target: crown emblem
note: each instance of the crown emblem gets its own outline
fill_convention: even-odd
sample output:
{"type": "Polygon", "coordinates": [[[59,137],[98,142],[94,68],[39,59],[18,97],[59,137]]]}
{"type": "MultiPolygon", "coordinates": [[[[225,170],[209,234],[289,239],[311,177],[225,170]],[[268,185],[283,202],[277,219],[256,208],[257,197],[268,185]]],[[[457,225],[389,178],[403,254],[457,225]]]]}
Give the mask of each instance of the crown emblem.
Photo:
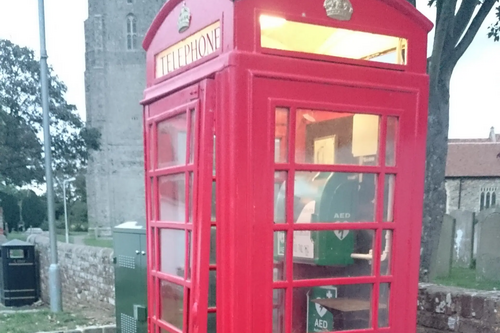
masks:
{"type": "Polygon", "coordinates": [[[191,14],[189,9],[184,2],[183,6],[180,13],[178,21],[178,29],[179,33],[186,31],[189,27],[190,26],[191,14]]]}
{"type": "Polygon", "coordinates": [[[339,20],[346,21],[350,20],[353,12],[353,7],[349,0],[325,0],[324,5],[325,10],[326,8],[327,16],[331,18],[339,20]]]}

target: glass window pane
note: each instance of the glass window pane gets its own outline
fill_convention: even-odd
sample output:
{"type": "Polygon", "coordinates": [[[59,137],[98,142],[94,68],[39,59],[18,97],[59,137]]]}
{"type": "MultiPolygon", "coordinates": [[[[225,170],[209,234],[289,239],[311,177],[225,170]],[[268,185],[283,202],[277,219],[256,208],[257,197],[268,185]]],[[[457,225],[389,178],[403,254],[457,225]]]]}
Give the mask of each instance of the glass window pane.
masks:
{"type": "Polygon", "coordinates": [[[374,221],[375,217],[374,213],[377,178],[375,174],[369,174],[321,172],[296,172],[295,176],[294,197],[294,223],[301,223],[330,222],[351,222],[374,221]]]}
{"type": "Polygon", "coordinates": [[[188,264],[188,271],[186,276],[184,277],[189,280],[191,279],[193,260],[192,240],[192,231],[187,231],[188,253],[189,251],[188,264]]]}
{"type": "MultiPolygon", "coordinates": [[[[162,280],[160,285],[161,301],[161,319],[170,324],[182,330],[183,326],[183,319],[184,315],[183,311],[184,297],[184,287],[167,281],[162,280]]],[[[185,301],[188,301],[187,296],[185,301]]]]}
{"type": "MultiPolygon", "coordinates": [[[[152,303],[151,314],[149,315],[155,318],[158,318],[157,308],[157,304],[158,298],[157,300],[155,296],[155,299],[152,303]]],[[[157,278],[153,276],[152,279],[152,290],[154,295],[159,295],[157,294],[158,290],[158,282],[157,278]]]]}
{"type": "Polygon", "coordinates": [[[394,215],[393,217],[394,211],[395,189],[395,185],[396,175],[385,175],[384,196],[384,222],[394,222],[394,215]]]}
{"type": "Polygon", "coordinates": [[[185,173],[178,174],[159,177],[159,183],[160,215],[160,220],[172,222],[184,222],[186,219],[185,189],[186,185],[185,173]]]}
{"type": "Polygon", "coordinates": [[[132,37],[129,33],[127,36],[127,49],[130,50],[132,49],[132,37]]]}
{"type": "Polygon", "coordinates": [[[156,198],[154,194],[154,178],[150,178],[150,219],[152,220],[156,220],[156,198]]]}
{"type": "Polygon", "coordinates": [[[184,278],[186,251],[186,236],[184,230],[166,229],[160,229],[160,256],[161,254],[160,263],[161,263],[160,270],[165,273],[177,276],[184,278]]]}
{"type": "Polygon", "coordinates": [[[191,171],[189,174],[189,185],[188,189],[189,193],[188,212],[188,221],[191,222],[193,221],[193,190],[194,192],[193,185],[193,174],[191,171]]]}
{"type": "Polygon", "coordinates": [[[389,326],[390,294],[390,284],[388,283],[381,283],[380,286],[379,304],[378,325],[380,327],[387,327],[389,326]]]}
{"type": "MultiPolygon", "coordinates": [[[[286,20],[285,18],[265,15],[260,15],[261,47],[265,48],[296,52],[322,55],[387,63],[406,65],[407,40],[399,37],[331,27],[286,20]]],[[[327,12],[335,10],[335,1],[326,6],[327,12]]]]}
{"type": "Polygon", "coordinates": [[[157,150],[158,168],[162,168],[166,167],[186,164],[187,144],[187,121],[186,114],[184,113],[161,122],[157,126],[157,150]]]}
{"type": "Polygon", "coordinates": [[[296,118],[295,159],[296,163],[319,164],[327,164],[378,165],[379,136],[379,128],[380,116],[376,115],[299,109],[296,118]]]}
{"type": "Polygon", "coordinates": [[[293,294],[293,309],[292,332],[317,332],[340,331],[371,328],[371,308],[372,284],[357,284],[355,285],[323,286],[313,287],[295,288],[293,294]]]}
{"type": "Polygon", "coordinates": [[[286,223],[286,189],[287,171],[279,171],[275,172],[274,179],[274,223],[286,223]]]}
{"type": "Polygon", "coordinates": [[[381,245],[381,262],[380,266],[381,272],[380,270],[381,275],[391,275],[392,248],[393,230],[383,230],[382,234],[381,245]]]}
{"type": "Polygon", "coordinates": [[[193,109],[191,110],[190,111],[190,126],[191,124],[190,133],[190,154],[189,163],[194,163],[195,146],[196,130],[196,117],[195,110],[193,109]]]}
{"type": "Polygon", "coordinates": [[[207,333],[216,333],[216,313],[208,313],[207,324],[207,333]]]}
{"type": "Polygon", "coordinates": [[[372,275],[373,241],[375,234],[374,230],[343,230],[313,231],[307,230],[305,231],[294,231],[293,238],[293,280],[308,279],[362,276],[368,276],[372,275]]]}
{"type": "Polygon", "coordinates": [[[275,122],[275,163],[286,163],[288,160],[288,132],[289,134],[288,125],[288,116],[289,112],[288,108],[276,107],[275,122]]]}
{"type": "Polygon", "coordinates": [[[208,300],[208,307],[216,307],[216,282],[217,274],[216,270],[210,270],[209,273],[209,281],[208,300]]]}
{"type": "Polygon", "coordinates": [[[387,117],[387,134],[386,145],[386,166],[395,166],[396,160],[396,149],[397,139],[398,121],[398,117],[387,117]]]}
{"type": "Polygon", "coordinates": [[[274,260],[273,277],[274,281],[286,280],[286,241],[287,239],[285,231],[279,231],[274,233],[274,260]]]}
{"type": "Polygon", "coordinates": [[[273,333],[285,333],[285,303],[286,305],[285,299],[286,291],[283,289],[274,289],[273,292],[273,333]]]}
{"type": "Polygon", "coordinates": [[[216,227],[211,227],[211,231],[210,250],[210,263],[211,265],[215,265],[216,263],[216,227]]]}
{"type": "Polygon", "coordinates": [[[213,138],[213,166],[212,175],[215,176],[216,174],[216,135],[214,135],[213,138]]]}
{"type": "Polygon", "coordinates": [[[216,180],[212,181],[212,195],[211,212],[211,220],[212,222],[216,221],[216,180]]]}
{"type": "Polygon", "coordinates": [[[153,125],[151,125],[148,127],[148,131],[149,139],[148,145],[149,161],[148,159],[149,166],[149,170],[151,170],[155,168],[154,157],[154,150],[156,142],[154,138],[154,134],[153,129],[154,129],[153,125]]]}

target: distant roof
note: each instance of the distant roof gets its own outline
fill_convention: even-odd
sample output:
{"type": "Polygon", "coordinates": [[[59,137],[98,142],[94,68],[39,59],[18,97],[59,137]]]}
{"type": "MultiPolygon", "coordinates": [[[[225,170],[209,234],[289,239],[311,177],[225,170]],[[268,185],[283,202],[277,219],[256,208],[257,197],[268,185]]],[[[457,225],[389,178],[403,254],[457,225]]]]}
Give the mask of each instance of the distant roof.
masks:
{"type": "Polygon", "coordinates": [[[446,177],[500,177],[500,135],[496,133],[494,141],[492,138],[484,139],[450,139],[448,145],[448,153],[446,169],[446,177]]]}

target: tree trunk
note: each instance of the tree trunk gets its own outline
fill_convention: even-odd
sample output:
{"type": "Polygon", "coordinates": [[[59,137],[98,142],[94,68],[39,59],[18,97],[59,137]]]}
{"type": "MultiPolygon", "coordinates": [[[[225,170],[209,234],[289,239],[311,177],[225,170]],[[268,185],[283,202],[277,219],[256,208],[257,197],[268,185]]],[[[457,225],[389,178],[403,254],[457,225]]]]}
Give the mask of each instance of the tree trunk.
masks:
{"type": "Polygon", "coordinates": [[[428,131],[427,138],[426,165],[425,186],[423,217],[423,225],[421,247],[420,281],[427,282],[429,279],[429,272],[433,258],[437,255],[437,250],[440,237],[435,237],[441,233],[441,227],[446,208],[445,174],[448,146],[449,112],[449,88],[451,77],[451,71],[447,73],[440,72],[441,79],[437,81],[434,88],[431,83],[429,101],[428,131]]]}

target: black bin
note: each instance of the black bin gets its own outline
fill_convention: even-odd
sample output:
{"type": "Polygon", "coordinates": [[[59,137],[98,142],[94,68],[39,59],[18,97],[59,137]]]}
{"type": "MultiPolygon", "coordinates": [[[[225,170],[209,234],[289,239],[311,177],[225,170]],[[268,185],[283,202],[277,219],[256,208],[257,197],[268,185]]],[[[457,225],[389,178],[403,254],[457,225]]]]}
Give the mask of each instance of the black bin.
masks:
{"type": "Polygon", "coordinates": [[[38,286],[38,282],[35,261],[35,248],[32,244],[18,240],[13,240],[0,245],[0,302],[6,306],[19,306],[30,305],[37,301],[38,295],[37,290],[38,286]]]}

